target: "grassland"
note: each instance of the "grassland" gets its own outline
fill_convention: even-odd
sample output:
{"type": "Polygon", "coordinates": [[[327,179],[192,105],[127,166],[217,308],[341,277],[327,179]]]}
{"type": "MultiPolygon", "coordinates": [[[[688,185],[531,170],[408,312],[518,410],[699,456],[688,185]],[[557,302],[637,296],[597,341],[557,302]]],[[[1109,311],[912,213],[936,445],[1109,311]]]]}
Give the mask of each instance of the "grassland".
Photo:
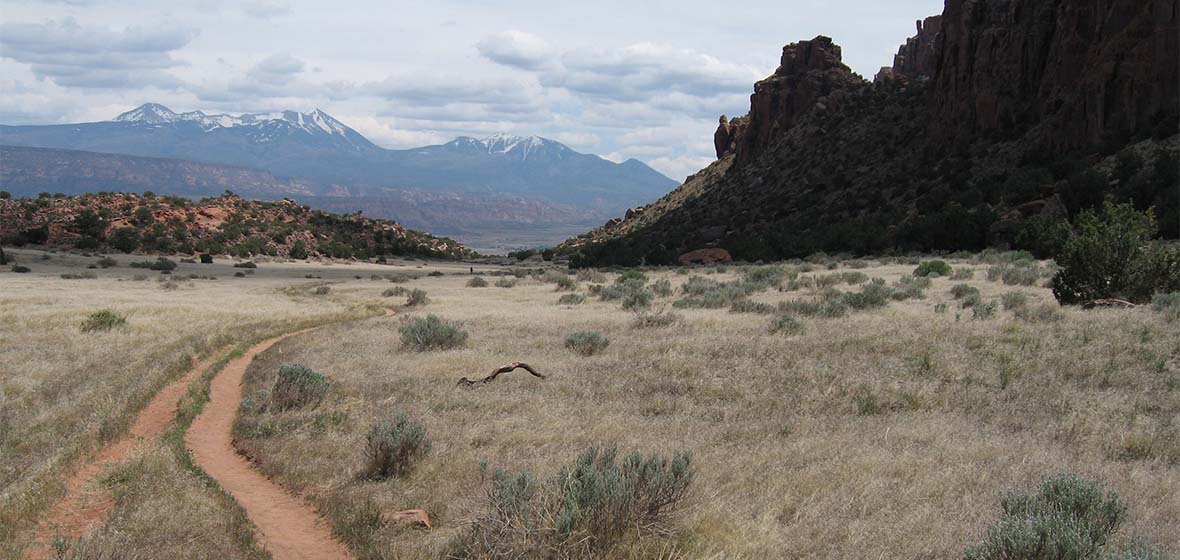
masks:
{"type": "MultiPolygon", "coordinates": [[[[565,272],[523,276],[511,287],[468,287],[467,265],[267,265],[240,279],[225,264],[216,281],[194,280],[173,291],[130,279],[129,269],[99,270],[97,280],[60,280],[52,266],[77,266],[83,260],[41,262],[22,254],[32,274],[0,274],[3,483],[7,551],[19,547],[62,472],[82,452],[121,428],[141,400],[171,375],[178,359],[299,325],[365,315],[365,305],[402,304],[405,296],[382,296],[392,285],[383,275],[440,269],[442,276],[400,277],[394,286],[427,291],[429,304],[401,308],[398,315],[343,322],[283,341],[256,360],[248,373],[235,443],[272,479],[306,496],[361,558],[436,558],[461,550],[474,522],[486,514],[494,469],[549,477],[595,444],[666,455],[689,450],[695,472],[689,494],[667,525],[622,539],[601,556],[711,558],[954,558],[980,539],[999,514],[999,496],[1064,471],[1102,482],[1127,501],[1130,516],[1112,544],[1144,539],[1178,555],[1180,536],[1180,325],[1149,309],[1059,309],[1040,278],[1025,287],[988,279],[990,263],[952,259],[958,279],[934,278],[919,298],[901,299],[832,317],[796,313],[790,326],[771,332],[782,302],[832,300],[837,295],[811,278],[856,271],[834,288],[855,293],[879,276],[890,286],[912,274],[914,263],[847,263],[834,269],[797,263],[780,267],[791,276],[751,291],[738,308],[673,307],[694,275],[735,284],[751,277],[749,267],[646,271],[648,287],[665,280],[671,291],[653,290],[651,307],[676,314],[669,325],[621,308],[636,298],[603,299],[619,273],[585,274],[572,290],[556,282],[565,272]],[[379,480],[364,476],[366,435],[373,423],[400,413],[423,425],[432,445],[404,475],[379,480]],[[282,364],[300,363],[328,377],[329,389],[317,406],[279,410],[262,406],[282,364]],[[430,313],[468,333],[458,349],[418,351],[404,345],[398,328],[430,313]],[[89,312],[106,307],[128,315],[128,327],[95,337],[76,328],[89,312]],[[460,376],[474,379],[512,361],[526,361],[549,378],[514,372],[473,388],[455,387],[460,376]],[[588,357],[566,347],[566,336],[581,331],[600,332],[610,343],[588,357]],[[389,513],[424,508],[434,520],[433,531],[389,521],[389,513]],[[978,308],[996,302],[993,314],[976,312],[951,294],[958,283],[978,289],[978,308]],[[586,297],[582,304],[557,304],[570,293],[586,297]]],[[[224,498],[166,448],[146,450],[108,475],[122,513],[77,547],[99,552],[156,545],[195,558],[259,557],[224,498]]]]}

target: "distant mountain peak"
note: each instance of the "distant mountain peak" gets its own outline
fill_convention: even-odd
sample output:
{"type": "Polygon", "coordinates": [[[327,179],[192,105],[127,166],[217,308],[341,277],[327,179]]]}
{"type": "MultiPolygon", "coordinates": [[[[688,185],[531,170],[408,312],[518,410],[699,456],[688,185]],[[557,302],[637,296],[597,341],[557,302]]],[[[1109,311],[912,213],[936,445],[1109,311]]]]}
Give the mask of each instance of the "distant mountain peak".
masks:
{"type": "Polygon", "coordinates": [[[207,114],[199,110],[183,113],[177,113],[165,106],[155,103],[146,103],[138,107],[117,116],[114,122],[140,123],[154,125],[172,124],[180,122],[194,122],[207,132],[222,128],[247,127],[259,127],[281,123],[315,134],[321,133],[349,138],[349,133],[356,133],[335,118],[318,108],[308,114],[289,110],[260,113],[246,113],[238,115],[220,114],[207,114]]]}

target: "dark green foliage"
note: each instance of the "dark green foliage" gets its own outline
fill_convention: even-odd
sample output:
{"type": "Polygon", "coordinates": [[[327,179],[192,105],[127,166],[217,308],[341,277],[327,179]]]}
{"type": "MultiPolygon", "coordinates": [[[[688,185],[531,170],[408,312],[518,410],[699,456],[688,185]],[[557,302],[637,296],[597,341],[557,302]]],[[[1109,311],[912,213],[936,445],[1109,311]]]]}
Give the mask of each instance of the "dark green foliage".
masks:
{"type": "Polygon", "coordinates": [[[257,269],[257,264],[251,261],[246,262],[237,263],[233,264],[233,268],[252,269],[257,269]]]}
{"type": "Polygon", "coordinates": [[[1001,517],[989,531],[981,543],[967,549],[964,556],[966,560],[1007,560],[1030,559],[1079,560],[1100,559],[1109,538],[1126,519],[1127,507],[1114,492],[1106,493],[1100,484],[1069,474],[1061,474],[1045,480],[1036,494],[1009,493],[1001,499],[1001,517]]]}
{"type": "Polygon", "coordinates": [[[893,291],[888,287],[881,283],[873,282],[862,287],[859,292],[848,292],[843,294],[842,299],[845,304],[850,308],[856,310],[864,310],[883,307],[887,305],[892,296],[893,291]]]}
{"type": "Polygon", "coordinates": [[[32,272],[30,268],[22,265],[18,265],[14,264],[11,268],[11,271],[15,273],[27,273],[32,272]]]}
{"type": "Polygon", "coordinates": [[[609,344],[609,339],[600,333],[593,331],[580,331],[569,334],[565,339],[565,347],[570,349],[583,356],[590,356],[600,352],[606,348],[609,344]]]}
{"type": "Polygon", "coordinates": [[[441,319],[433,314],[423,318],[418,318],[406,321],[399,329],[403,345],[417,351],[442,350],[454,348],[461,346],[466,342],[468,334],[456,324],[441,319]]]}
{"type": "Polygon", "coordinates": [[[944,261],[940,260],[931,260],[929,261],[924,261],[913,271],[913,275],[919,277],[942,276],[949,276],[952,272],[951,266],[944,261]]]}
{"type": "Polygon", "coordinates": [[[1077,304],[1104,298],[1120,298],[1138,302],[1147,301],[1156,291],[1171,291],[1167,287],[1180,281],[1170,273],[1180,269],[1180,252],[1168,249],[1145,249],[1156,228],[1152,212],[1138,212],[1129,204],[1115,205],[1108,202],[1101,212],[1085,211],[1078,216],[1068,234],[1061,251],[1054,259],[1061,268],[1053,279],[1052,289],[1059,302],[1066,304],[1077,304]]]}
{"type": "Polygon", "coordinates": [[[621,308],[630,311],[636,311],[646,309],[650,306],[654,296],[653,292],[641,286],[636,289],[627,289],[623,295],[621,308]]]}
{"type": "Polygon", "coordinates": [[[803,326],[801,322],[793,316],[787,315],[782,315],[770,321],[770,333],[778,333],[788,335],[793,335],[800,334],[803,330],[803,326]]]}
{"type": "Polygon", "coordinates": [[[327,394],[329,383],[325,376],[300,364],[287,364],[280,367],[276,381],[270,394],[270,404],[273,409],[279,411],[309,407],[315,409],[327,394]]]}
{"type": "Polygon", "coordinates": [[[390,288],[383,291],[382,294],[383,297],[387,297],[402,296],[408,294],[408,289],[403,287],[397,286],[399,287],[390,288]]]}
{"type": "Polygon", "coordinates": [[[419,289],[413,289],[408,293],[406,305],[411,307],[427,305],[430,301],[426,291],[419,289]]]}
{"type": "Polygon", "coordinates": [[[556,279],[556,291],[572,291],[577,289],[577,284],[575,280],[567,275],[556,279]]]}
{"type": "Polygon", "coordinates": [[[440,271],[436,270],[428,273],[427,276],[432,277],[439,277],[444,276],[444,273],[440,271]]]}
{"type": "Polygon", "coordinates": [[[215,261],[212,255],[205,253],[199,255],[200,263],[205,264],[211,264],[215,261]]]}
{"type": "Polygon", "coordinates": [[[104,332],[109,331],[113,328],[120,327],[126,324],[126,318],[110,310],[100,310],[89,315],[80,327],[82,332],[104,332]]]}
{"type": "Polygon", "coordinates": [[[97,275],[93,272],[86,271],[88,272],[72,273],[66,273],[59,275],[63,279],[96,279],[97,275]]]}
{"type": "Polygon", "coordinates": [[[474,276],[466,282],[466,287],[472,287],[479,288],[486,287],[490,284],[481,276],[474,276]]]}
{"type": "Polygon", "coordinates": [[[610,549],[629,534],[663,532],[687,495],[694,476],[690,454],[677,452],[670,458],[656,454],[648,456],[635,452],[619,458],[616,448],[593,448],[581,453],[575,462],[542,482],[527,471],[513,475],[496,468],[488,498],[487,512],[475,521],[470,531],[455,543],[449,557],[534,557],[538,551],[549,551],[544,557],[608,557],[610,549]]]}
{"type": "Polygon", "coordinates": [[[292,244],[292,245],[288,251],[288,255],[291,259],[300,260],[304,260],[308,258],[308,251],[306,245],[303,240],[299,240],[292,244]]]}
{"type": "Polygon", "coordinates": [[[415,463],[430,451],[432,444],[426,433],[425,427],[421,423],[411,420],[405,413],[398,413],[391,418],[382,420],[372,425],[366,437],[365,457],[366,461],[363,473],[366,478],[380,480],[395,476],[403,476],[411,471],[415,463]]]}

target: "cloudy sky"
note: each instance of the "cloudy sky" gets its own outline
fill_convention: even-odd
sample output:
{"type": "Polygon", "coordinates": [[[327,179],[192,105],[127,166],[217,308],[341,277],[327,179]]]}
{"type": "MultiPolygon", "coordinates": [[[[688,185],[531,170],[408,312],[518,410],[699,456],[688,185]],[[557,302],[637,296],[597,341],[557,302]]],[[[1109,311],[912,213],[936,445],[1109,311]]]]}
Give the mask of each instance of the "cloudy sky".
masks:
{"type": "Polygon", "coordinates": [[[529,0],[411,0],[376,2],[293,0],[149,0],[0,0],[0,124],[44,124],[107,120],[143,102],[155,101],[178,111],[239,112],[321,108],[384,147],[403,148],[440,143],[459,135],[485,136],[498,131],[555,138],[578,150],[620,161],[635,156],[679,181],[713,159],[711,136],[719,114],[746,114],[753,82],[773,72],[784,44],[825,33],[843,47],[844,61],[867,78],[891,61],[896,48],[913,33],[915,20],[941,11],[942,0],[716,1],[663,0],[572,2],[529,0]]]}

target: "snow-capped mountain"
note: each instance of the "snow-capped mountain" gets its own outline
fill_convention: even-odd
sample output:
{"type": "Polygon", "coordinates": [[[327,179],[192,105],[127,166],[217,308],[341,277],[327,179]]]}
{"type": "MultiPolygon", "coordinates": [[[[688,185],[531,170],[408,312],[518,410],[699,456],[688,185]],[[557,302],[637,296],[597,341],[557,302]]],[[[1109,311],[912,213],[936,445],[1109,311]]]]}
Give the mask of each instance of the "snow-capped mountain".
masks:
{"type": "MultiPolygon", "coordinates": [[[[269,172],[280,181],[296,181],[318,195],[375,197],[394,190],[513,196],[574,207],[593,220],[623,213],[627,208],[654,201],[675,187],[676,183],[637,160],[615,163],[591,154],[580,153],[556,141],[535,136],[517,136],[501,133],[484,138],[460,137],[445,144],[405,150],[385,150],[320,109],[307,113],[284,111],[232,115],[199,111],[176,112],[160,104],[146,103],[105,122],[42,126],[0,126],[0,144],[181,160],[258,169],[269,172]]],[[[173,176],[150,178],[160,185],[155,192],[168,193],[173,176]]],[[[175,191],[191,194],[191,186],[178,185],[175,191]]],[[[68,157],[67,151],[54,157],[68,157]]]]}

